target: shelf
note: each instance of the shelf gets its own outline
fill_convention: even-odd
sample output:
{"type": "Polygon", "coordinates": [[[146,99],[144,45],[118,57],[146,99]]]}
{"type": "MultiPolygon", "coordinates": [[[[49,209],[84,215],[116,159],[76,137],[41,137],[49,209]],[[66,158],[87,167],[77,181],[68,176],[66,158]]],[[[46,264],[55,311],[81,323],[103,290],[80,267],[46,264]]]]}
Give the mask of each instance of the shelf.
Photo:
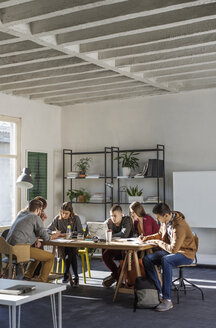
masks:
{"type": "Polygon", "coordinates": [[[157,178],[161,179],[164,177],[162,176],[158,177],[152,176],[145,176],[137,178],[136,178],[133,176],[125,177],[127,176],[118,176],[113,178],[122,179],[131,179],[140,180],[152,178],[158,179],[157,178]]]}
{"type": "MultiPolygon", "coordinates": [[[[83,204],[102,205],[104,208],[104,219],[107,219],[107,211],[113,203],[117,204],[118,201],[113,202],[114,195],[120,199],[121,185],[126,185],[135,184],[142,185],[146,188],[152,185],[156,188],[155,196],[165,201],[165,178],[164,165],[165,149],[164,145],[158,144],[154,147],[143,149],[130,149],[123,150],[118,147],[105,147],[103,151],[78,152],[74,152],[70,149],[63,149],[63,201],[65,201],[66,193],[66,188],[74,189],[77,185],[75,180],[94,180],[91,184],[84,183],[85,187],[94,186],[94,190],[97,190],[97,186],[103,185],[104,189],[104,198],[110,197],[110,201],[103,201],[73,202],[71,204],[83,204]],[[152,169],[147,172],[150,174],[154,174],[154,176],[145,176],[135,177],[138,172],[133,172],[134,176],[124,176],[119,172],[122,172],[120,168],[121,161],[114,161],[116,154],[119,155],[126,152],[148,153],[148,163],[151,163],[152,169]],[[103,164],[96,168],[92,168],[93,173],[86,172],[91,177],[67,176],[68,172],[73,172],[73,164],[76,159],[76,155],[80,156],[91,155],[102,155],[103,164]],[[155,172],[155,167],[153,164],[154,160],[159,160],[158,164],[158,168],[155,172]],[[143,179],[154,179],[152,180],[145,183],[143,179]],[[160,170],[161,162],[163,165],[163,171],[160,170]],[[96,184],[96,180],[101,181],[96,184]],[[109,172],[109,176],[107,176],[107,172],[109,172]],[[96,172],[97,170],[102,174],[96,172]],[[141,180],[140,183],[136,181],[141,180]],[[67,159],[67,165],[65,164],[67,159]],[[158,173],[161,176],[157,176],[158,173]],[[153,153],[152,156],[149,154],[153,153]]],[[[145,206],[153,206],[159,202],[155,201],[144,201],[141,203],[145,206]]],[[[124,202],[119,204],[130,206],[130,202],[124,202]]],[[[146,171],[140,171],[144,173],[146,171]]],[[[78,185],[82,186],[82,183],[78,185]]]]}
{"type": "MultiPolygon", "coordinates": [[[[96,178],[98,177],[91,178],[81,177],[64,177],[64,179],[68,179],[81,180],[92,180],[105,179],[105,176],[99,176],[101,177],[96,178]]],[[[111,177],[106,177],[107,179],[111,179],[111,177]]]]}
{"type": "MultiPolygon", "coordinates": [[[[155,205],[159,203],[157,202],[143,202],[140,204],[147,205],[155,205]]],[[[132,203],[126,202],[123,203],[121,202],[118,203],[118,201],[117,201],[113,203],[116,203],[123,205],[129,205],[132,203]]]]}
{"type": "Polygon", "coordinates": [[[101,204],[111,204],[111,202],[72,202],[72,204],[98,204],[96,205],[101,204]]]}

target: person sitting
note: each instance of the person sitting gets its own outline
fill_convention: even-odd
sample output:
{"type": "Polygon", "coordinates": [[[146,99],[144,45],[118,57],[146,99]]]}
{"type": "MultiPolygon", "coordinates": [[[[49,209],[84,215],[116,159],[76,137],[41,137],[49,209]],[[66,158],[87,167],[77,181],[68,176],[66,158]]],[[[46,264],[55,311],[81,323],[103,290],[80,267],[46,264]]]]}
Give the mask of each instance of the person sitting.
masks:
{"type": "MultiPolygon", "coordinates": [[[[122,209],[119,205],[114,205],[110,211],[110,218],[105,221],[108,225],[108,229],[112,229],[112,237],[128,238],[133,236],[133,222],[129,216],[123,216],[122,209]]],[[[108,277],[104,278],[102,283],[104,287],[109,287],[113,284],[118,281],[120,273],[120,266],[116,266],[115,260],[119,260],[123,259],[124,255],[124,251],[118,250],[107,249],[103,251],[102,258],[105,265],[110,269],[111,273],[108,277]]]]}
{"type": "Polygon", "coordinates": [[[148,214],[146,214],[144,207],[138,202],[133,202],[129,207],[130,214],[132,218],[134,221],[134,228],[136,233],[140,236],[146,236],[151,235],[154,233],[158,232],[159,228],[159,226],[152,216],[148,214]]]}
{"type": "MultiPolygon", "coordinates": [[[[47,207],[47,200],[41,196],[37,196],[33,198],[36,199],[40,200],[43,204],[43,208],[40,216],[43,223],[45,223],[45,222],[47,218],[47,214],[46,216],[45,210],[47,207]]],[[[42,264],[41,262],[37,263],[37,261],[33,262],[35,263],[35,271],[33,277],[37,278],[39,276],[42,264]]],[[[35,247],[40,248],[42,248],[41,244],[39,240],[39,238],[35,243],[35,247]]],[[[27,208],[24,210],[28,210],[28,206],[27,208]]]]}
{"type": "MultiPolygon", "coordinates": [[[[42,266],[39,277],[37,281],[43,282],[47,282],[49,274],[53,265],[54,255],[51,253],[35,247],[35,243],[39,237],[45,241],[58,238],[62,235],[59,232],[52,235],[49,235],[44,227],[43,223],[40,216],[43,209],[43,204],[39,199],[34,199],[29,202],[28,206],[28,210],[24,211],[20,211],[17,216],[9,231],[6,239],[9,244],[13,246],[19,244],[30,244],[30,258],[35,259],[36,263],[42,262],[42,266]]],[[[28,266],[26,271],[24,275],[24,279],[29,280],[32,278],[35,270],[35,263],[31,262],[28,266]]]]}
{"type": "MultiPolygon", "coordinates": [[[[60,232],[65,234],[67,230],[68,225],[72,226],[71,227],[71,232],[83,233],[82,225],[79,216],[74,213],[73,208],[70,202],[65,202],[61,207],[59,214],[54,218],[50,225],[47,226],[48,230],[55,231],[55,230],[60,231],[60,232]]],[[[63,256],[65,260],[65,271],[63,281],[63,283],[67,283],[69,280],[69,273],[70,267],[71,265],[75,276],[73,282],[75,287],[79,287],[79,281],[77,261],[77,248],[73,247],[65,247],[61,249],[63,250],[63,256]]]]}
{"type": "Polygon", "coordinates": [[[157,311],[167,311],[174,307],[171,300],[172,282],[172,268],[179,265],[187,265],[192,263],[195,257],[196,247],[194,236],[182,213],[177,211],[171,211],[168,205],[164,203],[160,203],[154,206],[153,211],[157,219],[161,224],[159,232],[149,236],[139,238],[143,241],[159,247],[162,249],[147,255],[143,258],[143,262],[147,274],[155,283],[161,297],[161,303],[156,308],[157,311]],[[162,266],[162,287],[158,275],[155,269],[155,265],[159,265],[162,266]]]}

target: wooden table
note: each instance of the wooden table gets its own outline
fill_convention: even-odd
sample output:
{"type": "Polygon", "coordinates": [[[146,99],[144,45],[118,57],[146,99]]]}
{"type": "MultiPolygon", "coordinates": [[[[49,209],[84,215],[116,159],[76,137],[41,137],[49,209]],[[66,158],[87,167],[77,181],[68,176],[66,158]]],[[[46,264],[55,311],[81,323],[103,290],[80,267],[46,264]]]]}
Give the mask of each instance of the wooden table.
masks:
{"type": "Polygon", "coordinates": [[[61,239],[54,240],[48,241],[41,243],[44,245],[51,245],[56,247],[60,247],[93,248],[109,249],[120,250],[125,251],[125,256],[120,274],[119,279],[116,286],[113,301],[115,301],[117,296],[119,292],[128,293],[133,293],[133,289],[120,288],[125,272],[127,268],[127,264],[130,264],[130,257],[133,256],[137,276],[141,276],[140,268],[137,253],[138,251],[142,251],[152,249],[153,246],[148,244],[129,241],[123,239],[120,241],[111,241],[111,243],[98,241],[99,242],[94,242],[91,240],[81,240],[73,239],[71,240],[61,239]]]}
{"type": "MultiPolygon", "coordinates": [[[[4,294],[0,294],[0,304],[9,306],[9,328],[16,328],[16,326],[20,327],[20,321],[21,305],[50,295],[53,323],[53,328],[62,328],[62,291],[66,290],[66,286],[61,284],[53,284],[36,282],[4,279],[0,279],[0,289],[5,289],[9,287],[12,287],[16,285],[33,285],[37,288],[32,291],[25,294],[17,295],[4,294]],[[58,294],[58,321],[57,318],[56,311],[55,294],[58,294]],[[18,326],[16,323],[16,309],[18,306],[18,326]]],[[[36,306],[40,306],[40,302],[37,303],[36,306]]],[[[31,322],[29,322],[29,327],[31,327],[31,322]]]]}

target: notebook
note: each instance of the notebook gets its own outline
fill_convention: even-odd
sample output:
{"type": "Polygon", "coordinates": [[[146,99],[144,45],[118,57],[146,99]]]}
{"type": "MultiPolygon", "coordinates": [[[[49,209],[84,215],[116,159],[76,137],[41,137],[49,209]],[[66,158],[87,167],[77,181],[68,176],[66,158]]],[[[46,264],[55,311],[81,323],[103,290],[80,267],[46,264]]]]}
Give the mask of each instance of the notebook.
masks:
{"type": "Polygon", "coordinates": [[[27,293],[36,289],[36,286],[34,285],[16,285],[11,287],[3,289],[0,290],[0,294],[3,294],[18,295],[27,293]]]}
{"type": "Polygon", "coordinates": [[[106,234],[108,227],[106,223],[104,222],[87,222],[88,231],[88,235],[92,238],[93,237],[98,237],[100,239],[106,239],[106,234]]]}

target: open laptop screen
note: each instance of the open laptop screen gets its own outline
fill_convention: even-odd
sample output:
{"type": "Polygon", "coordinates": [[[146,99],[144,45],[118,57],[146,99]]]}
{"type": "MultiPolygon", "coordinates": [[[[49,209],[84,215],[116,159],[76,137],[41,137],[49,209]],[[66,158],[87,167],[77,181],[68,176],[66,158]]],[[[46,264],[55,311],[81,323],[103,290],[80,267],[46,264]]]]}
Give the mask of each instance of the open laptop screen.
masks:
{"type": "Polygon", "coordinates": [[[88,232],[88,234],[91,238],[96,236],[97,237],[100,239],[106,239],[106,232],[108,228],[107,224],[104,222],[87,222],[88,232]]]}

